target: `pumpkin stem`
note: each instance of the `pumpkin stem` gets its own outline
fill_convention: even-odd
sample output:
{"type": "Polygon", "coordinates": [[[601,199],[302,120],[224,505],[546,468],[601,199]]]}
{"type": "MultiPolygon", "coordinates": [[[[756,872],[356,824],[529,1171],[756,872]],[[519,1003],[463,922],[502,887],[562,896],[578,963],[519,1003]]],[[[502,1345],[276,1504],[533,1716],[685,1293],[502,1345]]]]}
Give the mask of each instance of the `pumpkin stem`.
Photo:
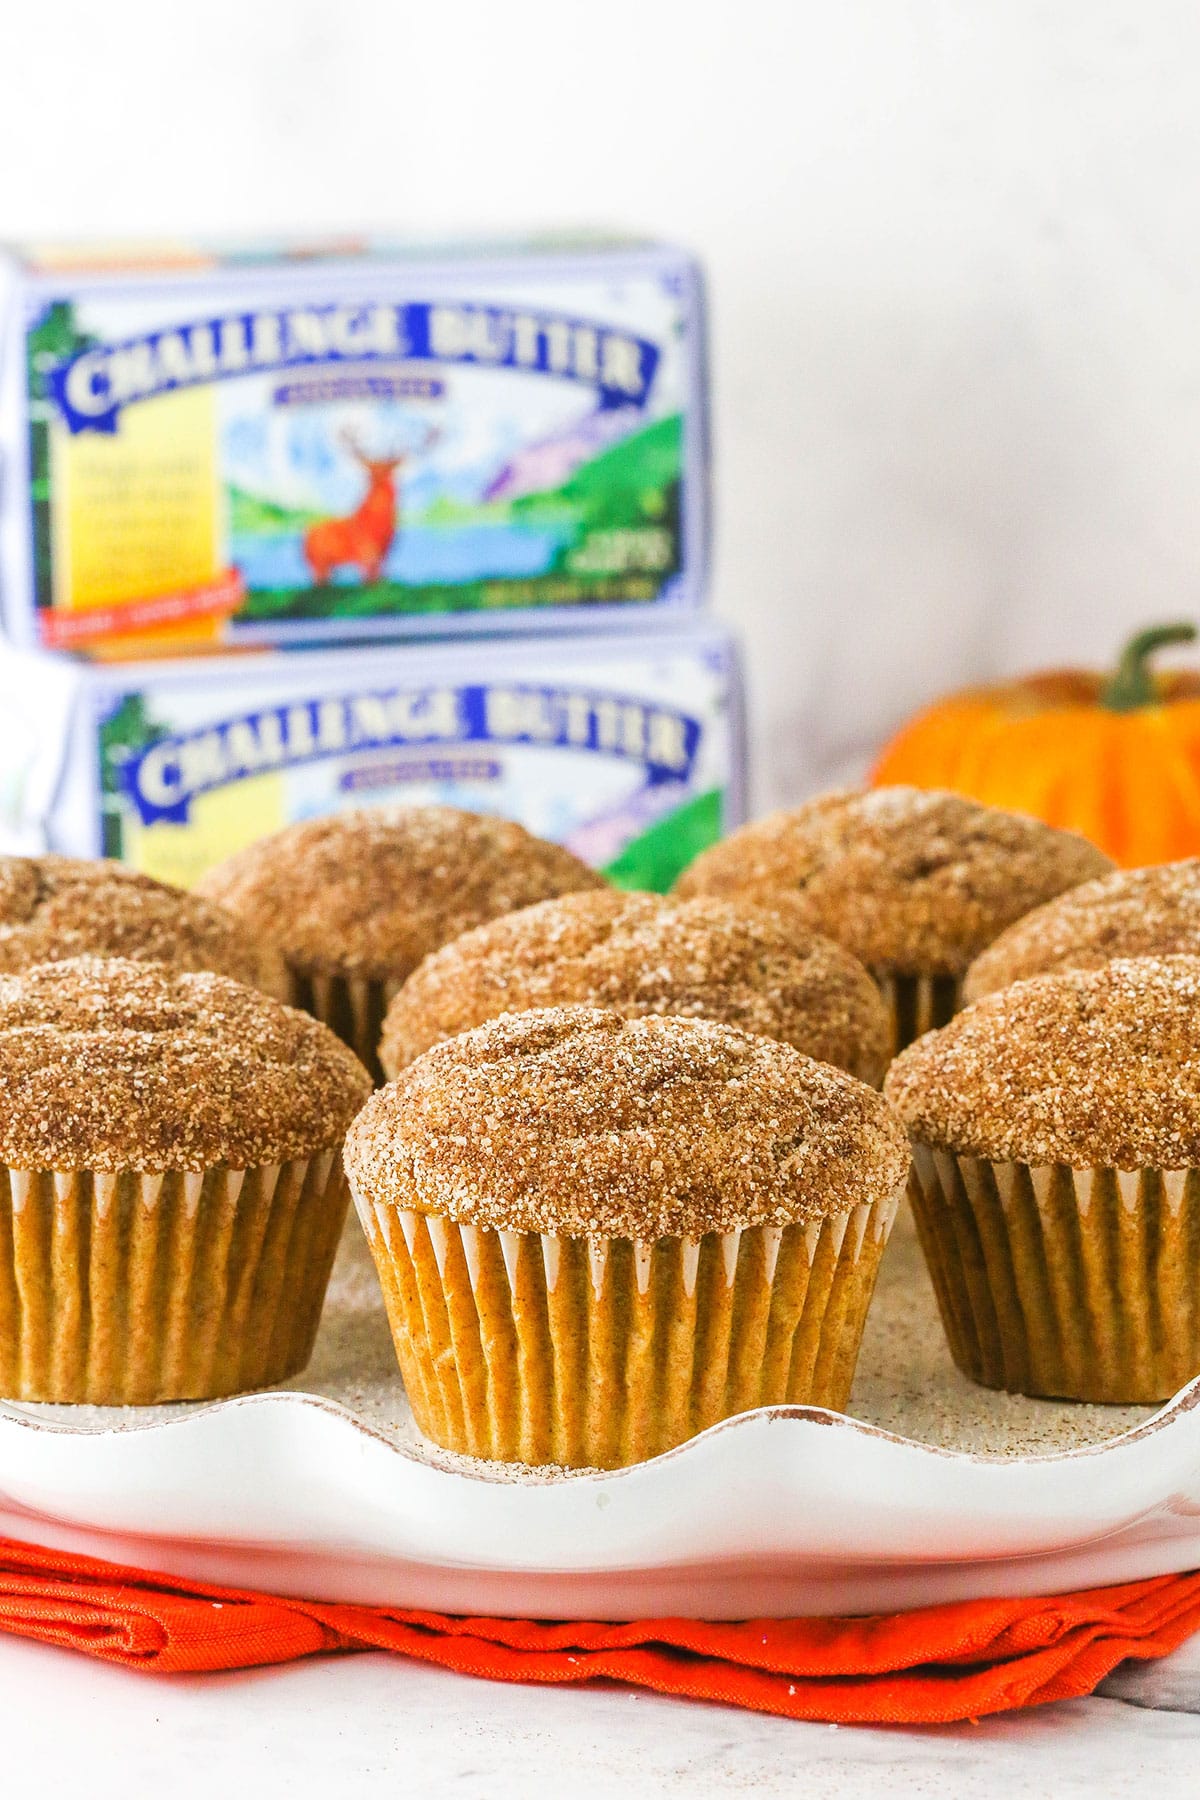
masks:
{"type": "Polygon", "coordinates": [[[1100,703],[1109,710],[1128,711],[1155,704],[1158,696],[1149,662],[1150,655],[1162,648],[1195,642],[1199,634],[1195,622],[1181,622],[1174,624],[1147,628],[1135,634],[1125,646],[1114,671],[1100,695],[1100,703]]]}

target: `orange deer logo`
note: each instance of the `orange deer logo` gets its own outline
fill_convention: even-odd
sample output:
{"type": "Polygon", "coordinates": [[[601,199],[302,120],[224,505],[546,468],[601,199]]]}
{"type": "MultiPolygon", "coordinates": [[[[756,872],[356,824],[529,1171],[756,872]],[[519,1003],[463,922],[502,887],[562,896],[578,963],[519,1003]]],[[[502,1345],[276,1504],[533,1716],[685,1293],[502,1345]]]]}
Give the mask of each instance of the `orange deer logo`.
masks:
{"type": "MultiPolygon", "coordinates": [[[[335,570],[348,565],[358,568],[363,584],[378,581],[397,532],[400,508],[395,474],[415,452],[402,452],[379,458],[369,456],[353,433],[342,433],[342,442],[367,477],[367,491],[359,506],[349,515],[321,520],[310,526],[303,539],[304,554],[316,585],[328,584],[335,570]]],[[[426,452],[436,440],[438,433],[431,430],[420,449],[426,452]]]]}

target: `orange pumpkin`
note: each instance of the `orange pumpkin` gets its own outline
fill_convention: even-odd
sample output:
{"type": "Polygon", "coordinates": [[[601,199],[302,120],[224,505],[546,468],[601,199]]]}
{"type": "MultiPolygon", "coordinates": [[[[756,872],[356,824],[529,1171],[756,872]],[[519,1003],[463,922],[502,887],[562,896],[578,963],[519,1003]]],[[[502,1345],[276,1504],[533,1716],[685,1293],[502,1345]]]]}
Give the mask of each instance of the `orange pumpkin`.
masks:
{"type": "Polygon", "coordinates": [[[1153,671],[1149,659],[1158,648],[1196,641],[1195,624],[1151,628],[1132,638],[1111,675],[1077,670],[1054,671],[952,694],[917,716],[885,747],[870,773],[872,783],[950,789],[989,804],[1029,813],[1053,825],[1081,832],[1125,867],[1200,855],[1200,671],[1153,671]]]}

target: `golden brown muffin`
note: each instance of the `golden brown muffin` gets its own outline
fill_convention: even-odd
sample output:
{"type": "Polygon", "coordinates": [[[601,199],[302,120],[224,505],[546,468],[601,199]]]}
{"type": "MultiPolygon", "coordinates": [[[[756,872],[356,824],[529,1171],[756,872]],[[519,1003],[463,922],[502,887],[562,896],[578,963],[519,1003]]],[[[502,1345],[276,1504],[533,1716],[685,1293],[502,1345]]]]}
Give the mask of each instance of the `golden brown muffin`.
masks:
{"type": "Polygon", "coordinates": [[[961,1000],[961,981],[968,964],[1011,922],[1056,894],[1112,869],[1111,860],[1084,839],[1027,817],[978,804],[953,793],[893,787],[829,794],[746,826],[701,854],[675,885],[678,895],[706,894],[761,899],[787,892],[810,929],[829,935],[873,971],[893,1009],[894,1049],[952,1016],[961,1000]]]}
{"type": "Polygon", "coordinates": [[[330,1025],[377,1075],[376,1051],[388,1000],[426,954],[482,922],[539,900],[608,884],[566,849],[535,837],[515,822],[439,806],[367,809],[302,822],[266,837],[207,872],[197,890],[228,907],[254,936],[279,946],[293,981],[290,999],[330,1025]]]}
{"type": "Polygon", "coordinates": [[[1011,926],[971,964],[963,987],[968,1001],[1037,974],[1098,967],[1115,958],[1200,954],[1200,858],[1174,863],[1119,871],[1075,888],[1031,912],[1011,926]]]}
{"type": "Polygon", "coordinates": [[[888,1074],[886,1089],[914,1140],[913,1206],[955,1360],[975,1380],[1012,1391],[1122,1404],[1159,1402],[1200,1372],[1200,1308],[1195,1303],[1200,1217],[1200,957],[1117,959],[1097,969],[1042,975],[988,995],[902,1053],[888,1074]]]}
{"type": "Polygon", "coordinates": [[[300,1370],[308,1360],[348,1199],[337,1156],[347,1125],[371,1087],[365,1070],[331,1032],[307,1016],[227,978],[116,958],[75,958],[0,977],[0,1394],[20,1399],[129,1404],[215,1396],[273,1382],[300,1370]]]}
{"type": "Polygon", "coordinates": [[[281,956],[269,945],[253,941],[228,910],[112,861],[75,859],[49,853],[38,857],[0,856],[0,973],[15,973],[35,965],[82,955],[124,957],[139,961],[160,962],[178,971],[211,971],[284,998],[287,979],[281,956]]]}
{"type": "Polygon", "coordinates": [[[347,1168],[384,1288],[400,1365],[419,1426],[440,1444],[477,1455],[532,1464],[615,1467],[660,1453],[724,1417],[761,1404],[845,1405],[877,1268],[909,1159],[902,1129],[876,1091],[786,1045],[711,1022],[666,1015],[631,1019],[599,1009],[564,1007],[503,1016],[432,1049],[365,1106],[347,1137],[347,1168]]]}
{"type": "Polygon", "coordinates": [[[880,1080],[887,1061],[889,1021],[877,988],[863,967],[832,941],[796,929],[788,917],[769,907],[702,899],[689,901],[609,891],[576,894],[536,904],[468,932],[425,959],[398,992],[386,1015],[380,1049],[382,1067],[392,1077],[431,1046],[503,1013],[571,1003],[606,1008],[630,1017],[667,1013],[712,1019],[786,1042],[874,1084],[880,1080]]]}

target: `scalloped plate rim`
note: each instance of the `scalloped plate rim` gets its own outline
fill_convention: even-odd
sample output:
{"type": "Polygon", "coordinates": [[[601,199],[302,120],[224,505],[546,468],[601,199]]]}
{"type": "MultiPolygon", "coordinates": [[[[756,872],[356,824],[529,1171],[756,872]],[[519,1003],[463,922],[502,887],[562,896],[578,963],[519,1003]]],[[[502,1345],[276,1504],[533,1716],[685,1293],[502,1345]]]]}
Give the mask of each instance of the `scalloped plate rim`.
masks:
{"type": "Polygon", "coordinates": [[[1006,1592],[1050,1593],[1200,1565],[1200,1376],[1149,1418],[1103,1442],[1028,1458],[945,1450],[821,1408],[765,1407],[730,1417],[662,1456],[620,1469],[537,1477],[445,1466],[412,1453],[338,1401],[303,1391],[271,1390],[198,1405],[183,1416],[131,1426],[70,1426],[0,1401],[0,1531],[186,1577],[383,1604],[530,1616],[640,1617],[648,1610],[628,1597],[652,1594],[665,1602],[649,1611],[720,1617],[878,1611],[1006,1592]],[[264,1408],[273,1416],[260,1469],[245,1453],[264,1408]],[[269,1485],[273,1466],[299,1483],[276,1505],[269,1485]],[[1097,1455],[1110,1459],[1110,1479],[1101,1484],[1084,1473],[1097,1455]],[[328,1454],[349,1433],[367,1460],[328,1454]],[[172,1482],[170,1445],[187,1440],[172,1482]],[[138,1448],[123,1471],[122,1439],[138,1448]],[[598,1534],[596,1508],[612,1508],[598,1534]]]}
{"type": "Polygon", "coordinates": [[[502,1478],[488,1472],[490,1465],[482,1460],[478,1469],[444,1467],[431,1458],[416,1455],[341,1402],[327,1396],[298,1389],[271,1389],[195,1402],[194,1409],[175,1418],[96,1426],[76,1425],[35,1415],[22,1403],[0,1398],[0,1427],[13,1426],[77,1441],[111,1441],[185,1431],[198,1420],[231,1411],[291,1405],[333,1416],[380,1444],[406,1463],[444,1475],[488,1485],[541,1487],[617,1481],[645,1468],[661,1466],[687,1456],[695,1445],[739,1429],[754,1420],[791,1421],[834,1429],[945,1460],[999,1468],[1068,1463],[1103,1455],[1171,1428],[1200,1407],[1200,1378],[1198,1374],[1147,1418],[1107,1439],[1066,1449],[1015,1456],[934,1445],[831,1409],[795,1404],[765,1406],[730,1415],[660,1455],[611,1470],[564,1470],[558,1480],[544,1473],[525,1484],[512,1475],[502,1478]]]}

